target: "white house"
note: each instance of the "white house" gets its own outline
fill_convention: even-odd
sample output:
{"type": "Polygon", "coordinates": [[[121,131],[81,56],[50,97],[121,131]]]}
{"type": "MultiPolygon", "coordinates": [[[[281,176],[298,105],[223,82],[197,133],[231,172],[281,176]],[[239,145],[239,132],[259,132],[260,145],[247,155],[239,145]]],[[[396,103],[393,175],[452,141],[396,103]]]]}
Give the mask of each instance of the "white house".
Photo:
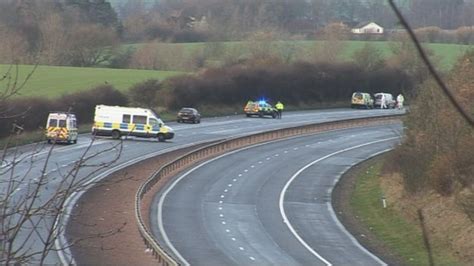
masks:
{"type": "Polygon", "coordinates": [[[357,34],[383,34],[384,32],[384,28],[374,22],[362,22],[364,23],[359,23],[356,27],[351,30],[352,33],[357,34]]]}

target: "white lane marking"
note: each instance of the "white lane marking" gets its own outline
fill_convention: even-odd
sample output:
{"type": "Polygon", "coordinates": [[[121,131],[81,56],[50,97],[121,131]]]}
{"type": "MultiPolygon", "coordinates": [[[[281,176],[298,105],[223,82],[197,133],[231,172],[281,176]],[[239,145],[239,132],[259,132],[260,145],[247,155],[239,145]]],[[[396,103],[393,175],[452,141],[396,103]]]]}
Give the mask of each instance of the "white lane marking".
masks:
{"type": "Polygon", "coordinates": [[[245,169],[244,172],[248,172],[248,169],[245,169]]]}
{"type": "MultiPolygon", "coordinates": [[[[224,157],[246,150],[265,145],[278,142],[283,140],[275,140],[253,145],[239,149],[223,154],[212,159],[204,162],[194,167],[178,178],[172,183],[162,195],[159,201],[158,206],[158,214],[157,212],[158,220],[158,226],[161,233],[166,244],[178,258],[182,260],[185,265],[189,265],[189,264],[176,249],[172,244],[167,235],[164,229],[162,213],[164,201],[167,195],[180,181],[193,172],[201,167],[224,157]]],[[[286,140],[295,139],[303,136],[296,136],[285,139],[286,140]]],[[[323,133],[325,133],[336,131],[341,131],[345,129],[340,130],[331,130],[323,133]]],[[[222,200],[218,202],[221,204],[224,202],[222,200]]],[[[223,220],[222,224],[226,224],[223,220]]],[[[63,259],[62,261],[68,261],[63,259]]]]}
{"type": "Polygon", "coordinates": [[[251,168],[254,168],[256,166],[252,165],[251,164],[251,168]]]}
{"type": "Polygon", "coordinates": [[[230,230],[228,229],[224,230],[228,233],[230,233],[230,230]]]}
{"type": "Polygon", "coordinates": [[[225,196],[223,195],[219,196],[222,198],[225,198],[225,196]]]}
{"type": "Polygon", "coordinates": [[[253,261],[255,261],[255,258],[251,256],[249,258],[253,261]]]}
{"type": "MultiPolygon", "coordinates": [[[[174,246],[169,239],[164,229],[163,218],[163,207],[164,201],[169,192],[183,179],[190,174],[201,167],[217,160],[226,156],[237,153],[242,151],[260,146],[267,145],[271,143],[274,143],[282,140],[275,140],[264,143],[257,144],[246,147],[223,154],[212,159],[204,162],[194,167],[176,179],[164,192],[159,200],[158,205],[158,210],[157,214],[158,226],[160,232],[161,232],[163,239],[165,243],[177,257],[181,260],[184,265],[188,266],[190,265],[182,256],[174,246]]],[[[225,221],[220,222],[224,225],[226,225],[225,221]]],[[[224,202],[222,200],[218,202],[221,204],[224,202]]],[[[301,136],[295,136],[296,138],[301,136]]],[[[241,174],[238,175],[241,176],[241,174]]]]}
{"type": "Polygon", "coordinates": [[[280,155],[278,154],[273,155],[276,157],[277,157],[280,155]]]}
{"type": "Polygon", "coordinates": [[[231,239],[232,241],[236,241],[236,238],[232,237],[231,239]]]}
{"type": "Polygon", "coordinates": [[[268,158],[267,156],[266,160],[270,160],[269,156],[268,158]]]}
{"type": "Polygon", "coordinates": [[[228,184],[228,187],[232,187],[232,184],[228,184]]]}
{"type": "Polygon", "coordinates": [[[284,152],[285,154],[289,152],[285,150],[284,152]]]}
{"type": "Polygon", "coordinates": [[[225,189],[224,192],[227,193],[228,191],[228,189],[225,189]]]}
{"type": "Polygon", "coordinates": [[[236,182],[238,180],[234,178],[233,181],[234,182],[236,182]]]}
{"type": "Polygon", "coordinates": [[[218,210],[222,210],[224,208],[220,207],[219,206],[218,210]]]}
{"type": "MultiPolygon", "coordinates": [[[[333,265],[325,259],[309,246],[301,237],[296,231],[293,227],[289,221],[284,209],[284,198],[287,190],[292,182],[304,171],[308,168],[321,161],[341,153],[377,143],[383,142],[396,139],[399,139],[399,137],[391,137],[393,138],[388,138],[380,140],[370,142],[343,149],[332,153],[322,157],[306,165],[295,173],[285,185],[280,194],[279,203],[280,212],[284,222],[292,233],[297,239],[305,248],[328,266],[333,265]]],[[[362,251],[367,252],[361,245],[358,246],[362,251]]]]}
{"type": "Polygon", "coordinates": [[[239,247],[239,249],[243,251],[244,250],[246,250],[242,247],[239,247]]]}
{"type": "Polygon", "coordinates": [[[222,214],[220,214],[219,217],[221,217],[221,218],[225,216],[222,214]]]}
{"type": "Polygon", "coordinates": [[[299,149],[296,147],[292,149],[295,150],[295,151],[299,149]]]}
{"type": "Polygon", "coordinates": [[[257,163],[261,164],[264,162],[260,161],[257,163]]]}
{"type": "Polygon", "coordinates": [[[243,174],[238,174],[239,177],[243,176],[241,175],[243,174]]]}

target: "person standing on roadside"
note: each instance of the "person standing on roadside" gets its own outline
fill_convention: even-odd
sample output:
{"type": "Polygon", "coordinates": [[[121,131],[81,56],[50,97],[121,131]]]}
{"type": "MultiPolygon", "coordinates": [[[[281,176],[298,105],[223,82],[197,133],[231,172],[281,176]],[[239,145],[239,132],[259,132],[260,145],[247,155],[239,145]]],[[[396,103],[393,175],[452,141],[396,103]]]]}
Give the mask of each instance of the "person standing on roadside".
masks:
{"type": "Polygon", "coordinates": [[[404,100],[404,96],[400,93],[397,97],[397,105],[398,109],[403,109],[404,100]]]}
{"type": "Polygon", "coordinates": [[[381,101],[380,108],[382,109],[386,109],[387,107],[386,102],[386,98],[384,94],[383,93],[381,97],[381,101]]]}
{"type": "Polygon", "coordinates": [[[275,106],[277,110],[279,120],[280,119],[282,118],[282,114],[284,107],[284,106],[279,100],[275,106]]]}

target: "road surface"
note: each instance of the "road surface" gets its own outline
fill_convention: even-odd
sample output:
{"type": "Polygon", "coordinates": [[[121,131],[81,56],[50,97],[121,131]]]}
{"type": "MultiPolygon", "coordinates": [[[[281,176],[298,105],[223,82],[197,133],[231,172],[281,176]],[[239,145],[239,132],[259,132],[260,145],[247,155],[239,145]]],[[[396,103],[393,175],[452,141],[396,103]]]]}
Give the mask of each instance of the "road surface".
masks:
{"type": "MultiPolygon", "coordinates": [[[[175,138],[165,143],[159,143],[154,139],[146,139],[130,138],[123,141],[123,145],[116,145],[120,142],[107,138],[96,139],[92,143],[90,134],[81,134],[76,145],[58,145],[52,146],[44,143],[23,146],[15,150],[9,150],[1,167],[0,194],[5,195],[9,184],[13,182],[16,186],[9,201],[22,201],[30,188],[35,184],[43,173],[46,184],[40,192],[36,202],[38,206],[57,197],[54,193],[60,186],[64,186],[65,176],[84,155],[91,158],[85,163],[89,166],[81,168],[77,174],[76,182],[91,182],[125,166],[153,156],[161,154],[171,150],[180,148],[190,144],[259,132],[274,129],[314,123],[347,119],[400,113],[400,110],[367,110],[334,109],[326,110],[295,112],[286,112],[281,120],[266,118],[247,118],[243,116],[235,116],[203,119],[201,124],[186,124],[168,123],[176,132],[175,138]],[[109,162],[118,155],[121,155],[118,159],[105,169],[101,167],[109,162]]],[[[47,217],[45,221],[38,225],[38,229],[36,233],[31,234],[31,225],[25,226],[17,240],[19,244],[26,239],[26,246],[32,252],[41,250],[44,246],[39,238],[46,236],[49,228],[55,220],[47,217]]],[[[58,263],[59,259],[56,252],[50,252],[45,263],[58,263]]],[[[38,220],[33,217],[31,222],[38,220]]]]}
{"type": "Polygon", "coordinates": [[[382,261],[361,247],[354,238],[347,233],[334,214],[331,203],[331,192],[340,176],[352,166],[376,154],[391,148],[400,140],[401,124],[335,131],[264,144],[230,153],[204,163],[181,175],[155,198],[153,206],[157,209],[152,215],[153,233],[169,251],[177,255],[183,264],[200,265],[384,265],[382,261]]]}

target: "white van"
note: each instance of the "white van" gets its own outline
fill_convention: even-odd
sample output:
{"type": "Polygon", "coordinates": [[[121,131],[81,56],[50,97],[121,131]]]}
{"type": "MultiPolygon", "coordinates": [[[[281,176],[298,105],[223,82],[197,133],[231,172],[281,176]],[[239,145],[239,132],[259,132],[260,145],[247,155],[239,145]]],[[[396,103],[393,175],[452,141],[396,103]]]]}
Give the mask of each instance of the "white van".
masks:
{"type": "Polygon", "coordinates": [[[382,98],[384,98],[385,105],[387,109],[391,108],[395,108],[396,104],[396,102],[394,99],[392,94],[386,93],[378,93],[374,94],[375,99],[374,106],[376,108],[381,108],[382,104],[382,98]]]}
{"type": "Polygon", "coordinates": [[[122,136],[133,136],[150,138],[151,137],[156,137],[161,142],[174,137],[174,130],[167,126],[163,122],[153,111],[149,109],[128,107],[97,105],[95,111],[94,123],[92,129],[92,134],[103,136],[111,136],[115,139],[118,139],[122,136]]]}
{"type": "Polygon", "coordinates": [[[48,143],[57,142],[73,143],[77,143],[78,133],[76,116],[74,114],[63,112],[51,112],[48,117],[46,127],[46,136],[48,143]]]}

